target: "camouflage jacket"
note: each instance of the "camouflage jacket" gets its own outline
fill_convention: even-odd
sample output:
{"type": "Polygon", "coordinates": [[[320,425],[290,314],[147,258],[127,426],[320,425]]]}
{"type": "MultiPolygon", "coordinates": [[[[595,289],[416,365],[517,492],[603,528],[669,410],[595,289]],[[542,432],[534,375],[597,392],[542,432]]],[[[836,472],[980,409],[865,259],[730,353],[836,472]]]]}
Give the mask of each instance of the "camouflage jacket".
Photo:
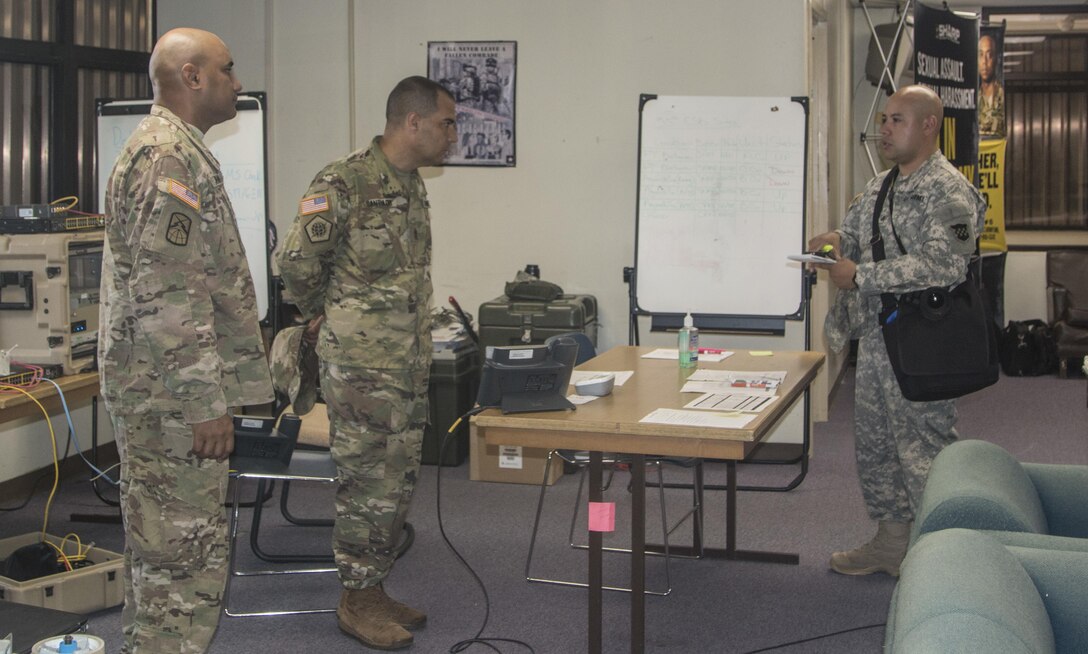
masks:
{"type": "Polygon", "coordinates": [[[880,186],[888,172],[875,176],[851,205],[840,229],[842,255],[857,263],[856,281],[858,288],[839,292],[829,314],[825,329],[832,349],[839,350],[849,337],[858,337],[862,329],[876,329],[876,318],[881,307],[880,294],[887,292],[898,294],[938,286],[951,286],[965,279],[967,263],[975,250],[975,240],[984,226],[986,203],[978,191],[938,150],[910,175],[896,179],[883,207],[879,222],[880,233],[884,241],[885,260],[873,262],[871,246],[872,216],[880,186]],[[906,254],[900,252],[895,236],[899,237],[906,254]]]}
{"type": "Polygon", "coordinates": [[[146,411],[181,411],[189,424],[225,416],[228,407],[266,403],[272,399],[273,392],[257,317],[255,292],[232,207],[224,189],[219,164],[204,144],[202,133],[157,104],[128,139],[109,178],[105,201],[106,225],[102,275],[99,346],[102,395],[110,409],[128,413],[146,411]]]}
{"type": "Polygon", "coordinates": [[[978,96],[978,109],[979,131],[981,136],[1002,138],[1006,131],[1005,94],[1003,86],[998,85],[996,93],[991,98],[980,92],[978,96]]]}
{"type": "Polygon", "coordinates": [[[428,369],[431,359],[431,233],[426,189],[419,173],[399,174],[387,160],[376,137],[367,150],[359,150],[326,166],[314,179],[300,203],[296,219],[277,255],[278,266],[290,300],[296,303],[307,319],[325,313],[317,353],[323,360],[340,365],[380,369],[428,369]]]}

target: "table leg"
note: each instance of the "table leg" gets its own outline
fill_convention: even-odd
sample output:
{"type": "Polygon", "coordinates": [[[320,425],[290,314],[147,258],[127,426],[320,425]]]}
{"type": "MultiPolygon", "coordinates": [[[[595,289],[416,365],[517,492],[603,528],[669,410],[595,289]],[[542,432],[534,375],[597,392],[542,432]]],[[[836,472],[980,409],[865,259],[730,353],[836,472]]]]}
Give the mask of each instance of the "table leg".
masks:
{"type": "MultiPolygon", "coordinates": [[[[670,553],[675,556],[767,562],[799,565],[799,558],[798,554],[740,550],[736,546],[737,487],[736,461],[726,460],[727,471],[726,498],[726,545],[725,549],[705,547],[701,533],[697,530],[691,547],[670,545],[670,553]]],[[[701,509],[702,505],[702,477],[699,470],[696,477],[696,494],[701,509]]],[[[646,545],[646,551],[663,554],[664,548],[659,544],[646,545]]]]}
{"type": "MultiPolygon", "coordinates": [[[[588,568],[589,572],[588,651],[594,654],[598,654],[603,651],[603,581],[602,560],[603,534],[598,531],[588,531],[589,555],[588,568]]],[[[603,456],[601,452],[590,452],[589,481],[590,486],[588,496],[589,502],[600,502],[603,498],[602,484],[603,478],[603,456]]]]}
{"type": "Polygon", "coordinates": [[[644,653],[645,627],[645,455],[638,454],[633,456],[630,466],[631,478],[632,511],[631,518],[631,617],[631,654],[640,654],[644,653]]]}

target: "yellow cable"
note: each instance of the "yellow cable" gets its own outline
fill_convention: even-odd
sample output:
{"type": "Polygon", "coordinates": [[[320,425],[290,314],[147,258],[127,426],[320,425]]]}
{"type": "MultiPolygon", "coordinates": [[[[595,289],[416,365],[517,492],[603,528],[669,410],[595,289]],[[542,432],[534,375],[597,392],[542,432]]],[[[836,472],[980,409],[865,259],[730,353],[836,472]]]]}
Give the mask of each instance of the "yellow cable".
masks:
{"type": "Polygon", "coordinates": [[[70,203],[61,209],[66,211],[72,208],[78,204],[79,200],[77,196],[66,196],[61,198],[56,199],[50,202],[50,206],[55,206],[59,203],[67,201],[70,201],[70,203]]]}
{"type": "Polygon", "coordinates": [[[64,553],[63,549],[50,541],[44,538],[42,542],[48,545],[58,552],[58,562],[63,562],[68,571],[72,571],[73,567],[68,556],[64,553]]]}
{"type": "Polygon", "coordinates": [[[44,406],[32,394],[21,388],[15,386],[5,385],[0,385],[0,390],[13,390],[22,393],[35,403],[42,412],[47,424],[51,438],[53,449],[54,482],[45,506],[42,530],[42,541],[46,542],[46,537],[49,513],[53,499],[59,483],[59,465],[56,438],[52,423],[49,415],[44,406]]]}

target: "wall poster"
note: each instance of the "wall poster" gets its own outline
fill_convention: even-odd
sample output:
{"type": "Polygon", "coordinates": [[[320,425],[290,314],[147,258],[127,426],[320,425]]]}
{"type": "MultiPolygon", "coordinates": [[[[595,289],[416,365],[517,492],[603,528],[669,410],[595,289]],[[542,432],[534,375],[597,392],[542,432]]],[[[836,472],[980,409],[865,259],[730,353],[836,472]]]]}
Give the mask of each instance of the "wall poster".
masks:
{"type": "Polygon", "coordinates": [[[516,41],[433,41],[428,43],[428,78],[438,82],[450,91],[456,102],[458,141],[448,152],[445,163],[449,165],[512,167],[516,165],[515,136],[515,105],[516,41]]]}

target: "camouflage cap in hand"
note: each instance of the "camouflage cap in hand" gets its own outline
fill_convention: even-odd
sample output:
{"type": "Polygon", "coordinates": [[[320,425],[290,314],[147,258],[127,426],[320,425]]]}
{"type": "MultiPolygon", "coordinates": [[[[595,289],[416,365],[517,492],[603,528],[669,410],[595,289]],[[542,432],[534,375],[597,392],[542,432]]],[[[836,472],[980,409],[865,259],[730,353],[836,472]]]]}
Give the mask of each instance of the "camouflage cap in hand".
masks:
{"type": "Polygon", "coordinates": [[[285,328],[276,335],[270,350],[270,367],[273,384],[277,392],[282,393],[288,397],[292,404],[294,414],[304,415],[310,412],[316,402],[318,374],[318,360],[314,345],[306,341],[304,337],[306,325],[285,328]]]}

